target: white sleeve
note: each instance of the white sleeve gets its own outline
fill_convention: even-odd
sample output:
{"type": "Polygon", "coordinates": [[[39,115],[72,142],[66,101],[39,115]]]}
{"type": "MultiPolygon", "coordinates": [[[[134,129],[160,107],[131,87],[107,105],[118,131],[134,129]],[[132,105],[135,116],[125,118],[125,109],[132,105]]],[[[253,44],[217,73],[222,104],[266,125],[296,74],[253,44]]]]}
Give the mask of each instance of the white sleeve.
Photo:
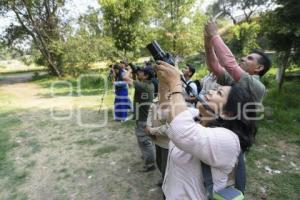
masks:
{"type": "Polygon", "coordinates": [[[236,134],[229,130],[224,128],[206,128],[201,125],[194,122],[192,115],[188,110],[186,110],[175,117],[169,126],[166,132],[171,141],[175,144],[175,146],[185,152],[189,153],[198,158],[209,165],[213,167],[220,168],[232,168],[235,164],[240,151],[240,147],[239,140],[236,134]]]}

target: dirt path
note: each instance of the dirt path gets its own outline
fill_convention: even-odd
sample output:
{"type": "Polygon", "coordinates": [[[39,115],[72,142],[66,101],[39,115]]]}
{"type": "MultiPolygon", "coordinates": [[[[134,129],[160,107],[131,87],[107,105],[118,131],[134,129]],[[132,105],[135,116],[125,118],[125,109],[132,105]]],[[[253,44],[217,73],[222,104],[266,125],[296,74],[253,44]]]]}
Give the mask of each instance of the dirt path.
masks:
{"type": "MultiPolygon", "coordinates": [[[[24,182],[20,184],[12,184],[12,188],[0,192],[0,199],[40,199],[44,200],[51,199],[120,199],[146,200],[162,198],[161,191],[155,184],[159,179],[158,172],[141,173],[137,171],[143,166],[140,154],[133,131],[134,122],[119,123],[113,121],[109,111],[107,122],[102,112],[97,114],[97,106],[88,105],[89,97],[78,100],[78,97],[58,97],[46,98],[41,95],[43,89],[32,83],[15,83],[9,82],[9,84],[0,85],[0,92],[15,96],[9,105],[18,111],[14,113],[20,119],[21,123],[11,131],[11,140],[15,146],[9,155],[16,172],[24,175],[24,182]]],[[[0,186],[6,184],[4,180],[0,180],[0,186]]],[[[95,97],[92,101],[97,102],[95,97]]]]}

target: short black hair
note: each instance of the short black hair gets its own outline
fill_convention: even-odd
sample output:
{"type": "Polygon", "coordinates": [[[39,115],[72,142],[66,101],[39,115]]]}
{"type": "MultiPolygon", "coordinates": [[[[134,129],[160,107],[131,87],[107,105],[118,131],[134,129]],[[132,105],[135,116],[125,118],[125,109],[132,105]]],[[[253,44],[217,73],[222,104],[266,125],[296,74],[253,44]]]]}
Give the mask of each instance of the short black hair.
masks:
{"type": "Polygon", "coordinates": [[[120,64],[125,64],[127,67],[128,63],[126,60],[122,60],[121,59],[120,64]]]}
{"type": "Polygon", "coordinates": [[[190,76],[191,78],[194,74],[196,70],[194,66],[191,64],[187,64],[186,66],[188,67],[190,72],[191,72],[191,76],[190,76]]]}
{"type": "Polygon", "coordinates": [[[264,66],[264,68],[260,71],[258,75],[261,77],[270,69],[271,65],[271,61],[269,57],[262,51],[257,49],[253,49],[255,50],[252,50],[252,54],[253,53],[260,55],[260,58],[258,59],[258,63],[264,66]]]}
{"type": "Polygon", "coordinates": [[[121,68],[119,64],[114,64],[113,67],[113,69],[120,70],[121,68]]]}
{"type": "Polygon", "coordinates": [[[150,69],[146,68],[143,68],[142,70],[144,73],[144,75],[148,76],[147,80],[151,80],[154,76],[154,71],[150,69]]]}

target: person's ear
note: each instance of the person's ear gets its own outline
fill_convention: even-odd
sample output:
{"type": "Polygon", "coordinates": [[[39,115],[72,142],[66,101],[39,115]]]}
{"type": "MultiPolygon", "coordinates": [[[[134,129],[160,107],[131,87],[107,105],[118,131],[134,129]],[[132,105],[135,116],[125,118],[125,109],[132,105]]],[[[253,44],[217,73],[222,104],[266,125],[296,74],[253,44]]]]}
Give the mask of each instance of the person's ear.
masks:
{"type": "Polygon", "coordinates": [[[260,65],[257,66],[254,71],[256,73],[254,74],[259,74],[261,70],[262,71],[264,68],[264,66],[260,64],[260,65]]]}

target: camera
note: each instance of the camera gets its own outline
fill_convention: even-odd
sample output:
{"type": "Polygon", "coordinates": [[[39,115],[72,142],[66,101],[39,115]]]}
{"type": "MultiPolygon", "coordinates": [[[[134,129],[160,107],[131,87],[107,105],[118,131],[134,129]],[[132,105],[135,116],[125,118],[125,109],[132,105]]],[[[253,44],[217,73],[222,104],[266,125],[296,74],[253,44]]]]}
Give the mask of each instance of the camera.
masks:
{"type": "MultiPolygon", "coordinates": [[[[156,41],[155,40],[146,46],[149,51],[153,57],[155,61],[160,60],[161,60],[171,65],[175,66],[175,61],[171,54],[167,53],[164,52],[156,41]]],[[[187,88],[188,87],[194,97],[196,97],[196,100],[202,103],[203,107],[207,110],[214,114],[215,114],[214,111],[208,104],[205,100],[203,96],[203,95],[198,94],[194,91],[191,88],[186,81],[183,76],[181,76],[181,80],[184,84],[187,88]]]]}
{"type": "Polygon", "coordinates": [[[156,41],[152,41],[151,43],[146,46],[149,51],[153,57],[155,61],[160,60],[172,65],[175,66],[175,60],[172,56],[171,54],[167,53],[164,52],[156,41]]]}

